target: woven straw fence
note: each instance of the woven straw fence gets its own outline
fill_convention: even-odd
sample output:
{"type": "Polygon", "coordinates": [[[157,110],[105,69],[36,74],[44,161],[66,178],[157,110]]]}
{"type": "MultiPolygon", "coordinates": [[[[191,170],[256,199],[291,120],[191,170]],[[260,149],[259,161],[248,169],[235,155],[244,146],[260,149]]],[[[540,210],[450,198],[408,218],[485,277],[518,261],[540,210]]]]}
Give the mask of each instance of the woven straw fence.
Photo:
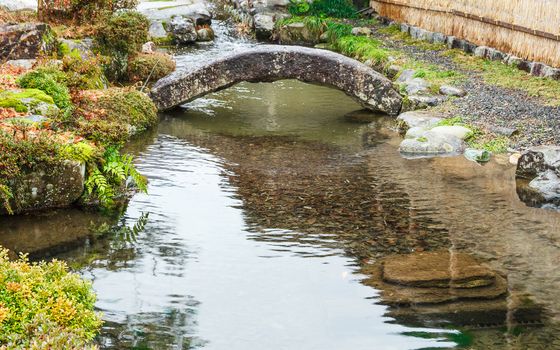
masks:
{"type": "Polygon", "coordinates": [[[371,6],[382,16],[423,28],[435,32],[439,32],[468,40],[476,44],[492,47],[528,60],[543,62],[556,67],[560,67],[560,0],[371,0],[371,6]]]}

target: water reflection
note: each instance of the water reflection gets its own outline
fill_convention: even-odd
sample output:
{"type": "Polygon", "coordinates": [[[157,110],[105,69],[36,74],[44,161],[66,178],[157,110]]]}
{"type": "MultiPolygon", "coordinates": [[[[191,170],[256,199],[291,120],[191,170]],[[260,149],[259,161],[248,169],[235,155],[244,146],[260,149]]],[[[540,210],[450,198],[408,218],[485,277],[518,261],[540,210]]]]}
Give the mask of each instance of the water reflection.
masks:
{"type": "MultiPolygon", "coordinates": [[[[113,232],[61,255],[93,280],[99,296],[98,308],[105,313],[106,325],[98,342],[105,349],[139,348],[272,349],[411,349],[453,346],[472,342],[475,349],[550,348],[559,345],[558,328],[551,320],[560,315],[559,302],[560,275],[555,267],[559,264],[559,214],[526,207],[516,196],[514,169],[499,159],[483,167],[460,158],[403,160],[397,153],[399,139],[387,118],[355,112],[361,108],[338,91],[292,82],[268,84],[242,84],[187,105],[184,110],[163,116],[158,130],[128,147],[138,154],[138,168],[150,179],[149,195],[135,195],[113,232]],[[471,254],[507,280],[507,294],[488,303],[478,302],[388,308],[382,302],[379,291],[361,283],[367,277],[359,272],[390,255],[445,249],[471,254]],[[123,226],[133,227],[146,214],[148,219],[132,240],[122,238],[123,226]]],[[[30,226],[22,221],[19,227],[1,225],[0,240],[24,233],[30,226]]],[[[42,227],[57,231],[56,225],[34,227],[39,237],[42,227]]]]}

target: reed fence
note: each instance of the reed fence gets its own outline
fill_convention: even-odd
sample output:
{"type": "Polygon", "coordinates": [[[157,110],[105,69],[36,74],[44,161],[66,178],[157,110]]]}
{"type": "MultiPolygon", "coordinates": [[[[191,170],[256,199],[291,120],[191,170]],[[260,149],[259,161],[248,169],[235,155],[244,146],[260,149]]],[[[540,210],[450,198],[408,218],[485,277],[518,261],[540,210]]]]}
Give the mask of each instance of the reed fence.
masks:
{"type": "Polygon", "coordinates": [[[372,8],[382,16],[423,28],[435,32],[439,32],[468,40],[476,44],[492,47],[515,55],[528,60],[542,62],[560,68],[560,0],[371,0],[370,4],[372,8]]]}

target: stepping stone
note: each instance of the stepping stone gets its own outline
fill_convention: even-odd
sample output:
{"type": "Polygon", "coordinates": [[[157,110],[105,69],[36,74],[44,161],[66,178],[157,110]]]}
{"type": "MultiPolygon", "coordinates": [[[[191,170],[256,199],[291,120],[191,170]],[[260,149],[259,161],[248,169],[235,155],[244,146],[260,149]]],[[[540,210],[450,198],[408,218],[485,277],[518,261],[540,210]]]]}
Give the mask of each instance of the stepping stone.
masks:
{"type": "Polygon", "coordinates": [[[396,255],[388,258],[384,261],[383,268],[383,280],[387,282],[402,285],[418,287],[443,288],[472,288],[491,285],[496,279],[496,274],[489,269],[479,264],[475,259],[468,255],[463,253],[457,253],[451,254],[446,249],[445,251],[427,252],[422,252],[404,255],[396,255]]]}

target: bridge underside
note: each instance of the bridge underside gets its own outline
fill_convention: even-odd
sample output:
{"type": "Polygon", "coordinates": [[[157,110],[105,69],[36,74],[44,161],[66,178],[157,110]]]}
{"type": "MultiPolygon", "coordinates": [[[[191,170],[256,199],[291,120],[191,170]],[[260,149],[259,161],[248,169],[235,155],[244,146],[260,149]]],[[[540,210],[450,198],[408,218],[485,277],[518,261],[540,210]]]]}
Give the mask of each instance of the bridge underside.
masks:
{"type": "Polygon", "coordinates": [[[394,115],[399,113],[402,103],[402,99],[398,92],[394,90],[391,81],[371,68],[353,59],[330,51],[294,46],[262,45],[253,49],[232,53],[200,65],[176,72],[158,81],[149,94],[159,110],[167,110],[210,93],[221,90],[241,82],[270,82],[287,79],[295,79],[305,82],[329,86],[339,89],[359,102],[366,108],[394,115]]]}

